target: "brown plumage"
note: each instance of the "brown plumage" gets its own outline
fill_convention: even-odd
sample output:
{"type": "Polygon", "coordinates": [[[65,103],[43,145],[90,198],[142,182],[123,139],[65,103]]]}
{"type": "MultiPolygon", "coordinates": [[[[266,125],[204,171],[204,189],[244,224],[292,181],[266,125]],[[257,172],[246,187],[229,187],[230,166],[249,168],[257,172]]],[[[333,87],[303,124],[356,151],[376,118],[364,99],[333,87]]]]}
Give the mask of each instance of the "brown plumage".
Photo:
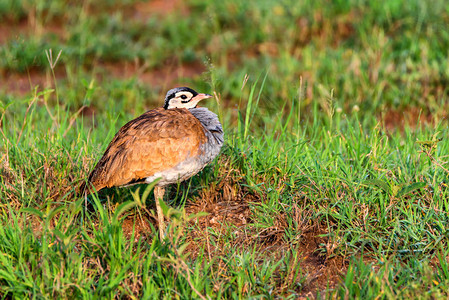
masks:
{"type": "Polygon", "coordinates": [[[117,133],[108,146],[104,154],[88,177],[88,182],[81,187],[81,192],[85,194],[105,188],[126,186],[139,183],[150,183],[159,178],[154,190],[159,226],[159,232],[162,239],[164,234],[164,218],[159,201],[162,201],[166,185],[187,179],[196,174],[218,155],[223,144],[223,130],[217,115],[204,108],[197,108],[198,101],[212,97],[207,94],[200,94],[189,88],[183,87],[170,90],[166,95],[164,107],[151,110],[124,125],[117,133]]]}
{"type": "Polygon", "coordinates": [[[98,191],[106,187],[121,186],[137,183],[159,172],[172,168],[188,158],[200,155],[200,144],[206,143],[206,137],[200,121],[196,118],[185,108],[177,108],[166,110],[162,107],[147,112],[123,126],[118,132],[110,143],[103,156],[89,176],[89,181],[98,191]]]}

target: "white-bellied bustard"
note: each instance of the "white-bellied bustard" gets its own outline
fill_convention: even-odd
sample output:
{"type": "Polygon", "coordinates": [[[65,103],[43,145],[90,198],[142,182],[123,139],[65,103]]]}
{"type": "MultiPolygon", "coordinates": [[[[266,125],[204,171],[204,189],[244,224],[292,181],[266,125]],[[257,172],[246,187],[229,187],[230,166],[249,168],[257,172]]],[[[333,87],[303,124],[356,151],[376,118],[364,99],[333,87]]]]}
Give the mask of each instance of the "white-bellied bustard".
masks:
{"type": "Polygon", "coordinates": [[[187,87],[180,87],[169,90],[166,95],[164,107],[151,110],[124,125],[116,134],[106,150],[104,154],[88,177],[89,192],[93,191],[92,187],[97,191],[106,188],[127,186],[140,183],[150,183],[160,178],[154,190],[158,218],[160,237],[164,236],[164,217],[158,200],[163,200],[166,185],[186,180],[199,172],[218,155],[224,142],[222,126],[216,114],[203,107],[197,107],[198,101],[212,97],[207,94],[199,93],[187,87]]]}

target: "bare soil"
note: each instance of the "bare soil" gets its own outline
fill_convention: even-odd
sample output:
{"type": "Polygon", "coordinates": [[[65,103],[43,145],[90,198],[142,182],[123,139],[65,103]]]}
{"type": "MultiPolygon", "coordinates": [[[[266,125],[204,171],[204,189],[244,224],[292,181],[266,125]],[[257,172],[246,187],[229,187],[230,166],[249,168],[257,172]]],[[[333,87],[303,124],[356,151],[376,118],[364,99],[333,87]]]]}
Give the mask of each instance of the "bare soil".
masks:
{"type": "MultiPolygon", "coordinates": [[[[393,131],[398,129],[402,132],[406,126],[407,127],[413,129],[426,125],[434,125],[439,121],[435,116],[416,107],[407,107],[399,109],[391,109],[380,115],[378,118],[383,125],[383,127],[389,131],[393,131]]],[[[439,116],[442,118],[447,118],[447,116],[439,116]]],[[[441,111],[447,111],[446,109],[441,111]]]]}
{"type": "MultiPolygon", "coordinates": [[[[297,252],[299,260],[291,262],[300,268],[302,276],[297,279],[306,278],[299,291],[297,291],[302,298],[314,298],[319,290],[323,296],[326,290],[335,288],[339,283],[341,276],[345,274],[348,266],[348,261],[343,257],[323,253],[323,248],[331,248],[330,241],[324,236],[328,229],[324,224],[305,225],[301,233],[300,231],[295,242],[284,240],[284,233],[288,226],[284,215],[280,214],[273,226],[262,230],[256,226],[252,207],[262,200],[259,196],[253,194],[241,186],[236,176],[227,176],[223,174],[223,180],[217,184],[213,184],[186,204],[185,208],[188,215],[204,212],[209,213],[202,217],[192,220],[190,225],[196,229],[186,232],[185,240],[189,243],[186,252],[190,253],[189,258],[193,260],[201,254],[218,265],[223,264],[222,277],[226,277],[226,270],[222,257],[226,257],[230,249],[240,250],[247,249],[257,249],[261,259],[278,259],[292,251],[297,252]],[[226,241],[223,236],[227,236],[226,241]]],[[[122,224],[126,238],[134,237],[136,243],[140,239],[150,241],[157,232],[151,232],[150,221],[157,231],[157,224],[154,216],[145,216],[142,220],[141,216],[128,216],[122,224]],[[133,225],[135,219],[137,224],[133,225]]],[[[286,283],[280,282],[276,288],[275,294],[282,295],[288,292],[284,287],[286,283]]],[[[295,205],[295,218],[300,218],[301,209],[295,205]]]]}
{"type": "MultiPolygon", "coordinates": [[[[181,64],[176,59],[170,59],[163,63],[164,67],[148,69],[136,62],[117,61],[113,62],[96,62],[94,66],[103,69],[114,77],[119,78],[129,78],[134,77],[138,78],[139,82],[152,86],[161,86],[166,89],[176,86],[187,85],[181,78],[191,78],[199,76],[206,71],[205,66],[199,61],[181,64]]],[[[2,44],[12,40],[31,35],[41,35],[45,33],[52,33],[64,39],[66,34],[63,21],[56,19],[51,19],[45,24],[38,24],[35,17],[32,13],[26,18],[18,21],[6,20],[0,23],[0,43],[2,44]]],[[[44,71],[36,68],[23,73],[0,70],[0,90],[8,90],[8,94],[24,96],[22,95],[32,94],[36,86],[38,86],[38,91],[53,87],[53,79],[49,70],[44,71]]],[[[145,20],[152,16],[163,16],[175,11],[181,12],[184,16],[189,14],[188,8],[182,1],[176,0],[153,0],[138,2],[132,6],[124,8],[124,13],[134,18],[145,20]]],[[[61,66],[57,66],[56,71],[56,79],[59,80],[67,77],[64,70],[61,66]]],[[[95,13],[95,7],[88,9],[90,13],[95,13]]],[[[101,73],[96,76],[101,80],[101,73]]]]}
{"type": "MultiPolygon", "coordinates": [[[[195,259],[199,254],[198,249],[207,249],[206,254],[210,259],[222,256],[224,251],[220,246],[225,242],[220,240],[220,235],[231,229],[234,234],[233,247],[251,249],[255,246],[262,255],[268,258],[274,258],[279,255],[283,255],[292,248],[291,242],[285,241],[283,237],[287,224],[281,214],[275,226],[262,230],[257,229],[254,225],[254,214],[250,207],[261,200],[235,182],[226,179],[218,186],[211,187],[185,205],[188,214],[207,211],[208,215],[191,221],[197,229],[189,232],[186,238],[190,244],[187,250],[191,253],[190,258],[195,259]],[[211,231],[218,233],[218,235],[210,236],[211,231]]],[[[328,288],[335,288],[347,270],[348,262],[344,257],[322,254],[323,246],[331,243],[323,235],[327,233],[327,228],[319,223],[306,228],[299,234],[295,248],[300,256],[299,266],[308,279],[300,292],[301,297],[315,298],[316,291],[324,292],[328,288]]],[[[105,62],[98,65],[114,77],[119,78],[135,77],[142,83],[152,86],[161,86],[165,90],[174,86],[187,85],[181,78],[193,78],[199,76],[206,71],[206,67],[200,62],[181,64],[175,59],[165,62],[163,68],[147,68],[138,62],[105,62]]],[[[0,71],[0,89],[7,89],[9,94],[18,95],[26,95],[32,93],[36,85],[39,89],[52,88],[54,84],[52,74],[48,71],[33,69],[25,73],[20,73],[0,71]]],[[[21,20],[17,23],[9,22],[0,23],[0,44],[28,35],[50,32],[64,38],[64,27],[58,22],[51,22],[43,26],[36,24],[33,18],[21,20]]],[[[413,127],[418,124],[433,123],[433,115],[421,113],[416,107],[398,110],[392,109],[380,115],[379,119],[387,130],[402,129],[406,125],[413,127]]],[[[154,0],[139,2],[127,12],[136,18],[144,20],[153,14],[162,16],[176,10],[186,15],[190,12],[181,0],[154,0]]],[[[152,232],[151,222],[156,229],[157,225],[153,217],[144,214],[140,215],[129,215],[123,221],[122,228],[126,237],[150,242],[156,232],[152,232]]],[[[295,42],[299,45],[309,42],[312,36],[319,35],[326,36],[321,32],[314,32],[306,19],[299,19],[298,24],[303,31],[295,42]]],[[[265,54],[276,56],[280,51],[275,43],[264,43],[247,50],[250,56],[265,54]]],[[[334,45],[338,46],[339,41],[343,40],[351,35],[354,29],[349,21],[343,20],[338,27],[334,45]]],[[[230,54],[229,61],[230,66],[238,64],[241,54],[230,54]]],[[[56,79],[67,78],[64,68],[56,68],[56,79]]],[[[0,174],[6,178],[12,178],[5,167],[0,170],[0,174]]],[[[83,114],[91,114],[90,109],[86,108],[83,114]]],[[[315,19],[319,20],[323,17],[316,14],[315,19]]]]}
{"type": "MultiPolygon", "coordinates": [[[[0,72],[0,90],[7,90],[8,94],[24,96],[25,95],[30,95],[34,94],[35,87],[37,88],[37,92],[42,91],[45,89],[54,88],[54,81],[52,75],[50,71],[44,72],[34,69],[32,69],[25,73],[7,72],[0,72]]],[[[65,71],[59,68],[55,74],[57,80],[65,77],[65,71]]]]}
{"type": "MultiPolygon", "coordinates": [[[[202,197],[196,201],[187,204],[186,209],[189,213],[208,212],[208,215],[195,221],[196,230],[191,233],[187,240],[190,241],[189,249],[193,259],[198,253],[198,249],[207,249],[206,253],[209,257],[224,256],[229,249],[251,249],[255,247],[260,255],[268,259],[278,259],[293,248],[299,255],[298,265],[301,269],[302,274],[306,276],[306,281],[300,291],[301,297],[314,298],[317,291],[323,293],[328,289],[336,288],[341,276],[345,274],[348,266],[347,260],[337,256],[329,258],[321,254],[323,245],[330,243],[327,239],[321,236],[328,230],[320,225],[310,228],[300,234],[296,245],[291,245],[291,241],[285,241],[283,237],[287,224],[284,220],[284,216],[280,215],[275,226],[261,230],[254,226],[253,215],[251,211],[251,204],[262,200],[252,195],[241,197],[242,193],[234,197],[202,197]],[[220,234],[231,230],[236,238],[232,241],[233,245],[224,248],[220,247],[220,234]],[[211,230],[219,234],[212,237],[208,234],[211,230]],[[214,238],[214,243],[209,241],[214,238]],[[218,245],[213,248],[213,244],[218,245]]],[[[278,285],[278,290],[282,290],[282,285],[278,285]]]]}

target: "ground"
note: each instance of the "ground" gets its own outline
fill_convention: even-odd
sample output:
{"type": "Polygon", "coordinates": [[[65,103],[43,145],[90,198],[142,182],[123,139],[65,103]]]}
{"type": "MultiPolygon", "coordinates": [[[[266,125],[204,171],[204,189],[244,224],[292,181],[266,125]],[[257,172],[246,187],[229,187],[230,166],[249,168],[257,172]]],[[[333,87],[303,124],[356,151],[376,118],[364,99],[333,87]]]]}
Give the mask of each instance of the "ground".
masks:
{"type": "Polygon", "coordinates": [[[214,3],[201,0],[177,1],[102,1],[81,3],[7,0],[0,8],[0,111],[1,115],[0,174],[1,221],[0,240],[0,293],[6,297],[224,298],[430,298],[446,298],[449,284],[447,239],[448,183],[447,98],[449,36],[445,30],[449,9],[445,2],[411,1],[329,3],[323,0],[310,3],[230,0],[214,3]],[[225,128],[226,144],[220,156],[195,178],[168,189],[167,234],[165,240],[158,240],[152,192],[144,186],[104,190],[85,199],[75,195],[76,187],[83,182],[117,130],[130,119],[161,104],[166,91],[175,86],[189,86],[216,96],[205,105],[218,114],[225,128]]]}

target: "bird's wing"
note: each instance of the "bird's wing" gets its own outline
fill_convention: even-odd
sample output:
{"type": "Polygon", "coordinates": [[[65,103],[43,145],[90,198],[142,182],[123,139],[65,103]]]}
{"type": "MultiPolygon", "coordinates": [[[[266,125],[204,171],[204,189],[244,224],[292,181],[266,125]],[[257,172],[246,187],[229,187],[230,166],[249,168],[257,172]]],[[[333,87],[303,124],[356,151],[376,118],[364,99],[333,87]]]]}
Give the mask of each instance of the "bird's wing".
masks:
{"type": "Polygon", "coordinates": [[[103,156],[89,176],[89,182],[98,190],[105,187],[120,186],[132,183],[153,175],[158,172],[172,168],[188,158],[200,155],[200,145],[206,142],[206,137],[201,123],[187,109],[175,109],[165,110],[161,108],[152,110],[129,122],[121,128],[110,143],[103,156]]]}

